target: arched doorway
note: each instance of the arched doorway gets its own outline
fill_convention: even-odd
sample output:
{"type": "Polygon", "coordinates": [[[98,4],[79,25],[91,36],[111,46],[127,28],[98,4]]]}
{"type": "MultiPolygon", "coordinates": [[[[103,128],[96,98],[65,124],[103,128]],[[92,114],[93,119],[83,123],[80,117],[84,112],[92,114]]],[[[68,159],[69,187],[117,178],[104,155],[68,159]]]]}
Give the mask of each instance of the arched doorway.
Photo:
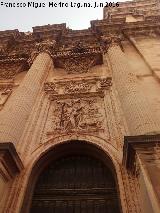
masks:
{"type": "Polygon", "coordinates": [[[31,191],[33,191],[30,207],[28,212],[33,213],[117,213],[121,212],[118,189],[113,165],[111,161],[103,151],[85,142],[74,141],[59,145],[48,153],[45,157],[42,164],[38,167],[41,171],[37,173],[37,178],[31,191]]]}

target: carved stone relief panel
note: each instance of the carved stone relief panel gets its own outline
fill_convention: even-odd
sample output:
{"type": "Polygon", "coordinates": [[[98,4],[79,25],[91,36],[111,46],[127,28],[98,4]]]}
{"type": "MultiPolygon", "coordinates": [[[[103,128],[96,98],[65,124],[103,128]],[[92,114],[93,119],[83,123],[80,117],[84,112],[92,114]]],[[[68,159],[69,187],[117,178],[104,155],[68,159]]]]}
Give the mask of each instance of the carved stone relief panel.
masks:
{"type": "Polygon", "coordinates": [[[106,140],[109,140],[110,135],[109,134],[108,125],[106,119],[104,101],[104,90],[108,90],[111,86],[112,82],[110,77],[106,77],[104,78],[90,78],[81,80],[81,79],[69,81],[62,81],[46,82],[44,85],[44,90],[50,101],[50,107],[49,109],[43,137],[43,141],[45,141],[52,137],[64,134],[80,133],[89,134],[99,135],[104,136],[106,140]]]}
{"type": "Polygon", "coordinates": [[[0,111],[6,102],[8,98],[12,92],[13,86],[12,84],[8,84],[4,85],[0,85],[0,111]]]}
{"type": "Polygon", "coordinates": [[[112,83],[112,79],[109,77],[105,78],[101,78],[89,79],[72,81],[46,82],[44,85],[44,89],[47,95],[48,93],[50,97],[50,99],[54,99],[54,96],[61,95],[73,94],[88,93],[88,94],[90,93],[101,92],[106,89],[108,90],[111,87],[112,83]]]}
{"type": "Polygon", "coordinates": [[[50,131],[47,132],[47,134],[56,134],[78,132],[90,132],[95,133],[101,131],[99,132],[104,132],[104,108],[102,98],[98,97],[92,97],[88,98],[80,98],[56,100],[51,103],[50,116],[50,131]]]}

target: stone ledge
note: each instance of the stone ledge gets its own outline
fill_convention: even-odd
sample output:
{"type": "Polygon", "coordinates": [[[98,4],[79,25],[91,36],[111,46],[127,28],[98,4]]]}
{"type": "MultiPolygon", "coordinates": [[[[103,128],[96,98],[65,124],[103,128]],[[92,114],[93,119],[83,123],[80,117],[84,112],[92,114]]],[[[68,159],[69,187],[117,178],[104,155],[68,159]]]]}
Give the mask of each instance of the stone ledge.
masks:
{"type": "Polygon", "coordinates": [[[147,151],[148,149],[152,149],[154,147],[158,144],[160,145],[160,134],[156,135],[148,135],[130,136],[125,136],[124,139],[123,156],[123,164],[128,170],[132,170],[133,172],[136,162],[136,151],[147,151]]]}
{"type": "Polygon", "coordinates": [[[11,179],[23,169],[23,164],[13,144],[14,143],[8,142],[4,143],[0,143],[0,173],[5,180],[7,181],[11,179]]]}

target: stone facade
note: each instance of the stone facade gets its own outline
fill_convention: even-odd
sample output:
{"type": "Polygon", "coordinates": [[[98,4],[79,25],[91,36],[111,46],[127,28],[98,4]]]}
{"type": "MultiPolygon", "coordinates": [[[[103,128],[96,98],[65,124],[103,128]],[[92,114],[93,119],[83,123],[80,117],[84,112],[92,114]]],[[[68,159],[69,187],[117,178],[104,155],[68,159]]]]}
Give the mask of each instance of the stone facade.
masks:
{"type": "Polygon", "coordinates": [[[160,213],[160,106],[160,18],[160,0],[135,0],[127,2],[120,3],[119,7],[109,8],[104,8],[104,19],[91,21],[91,27],[84,30],[71,30],[64,24],[50,25],[33,27],[33,33],[26,33],[15,30],[0,31],[0,195],[0,212],[11,213],[29,212],[29,204],[25,201],[28,195],[29,201],[33,193],[31,189],[27,196],[28,185],[32,185],[31,177],[37,165],[49,151],[68,142],[73,143],[78,140],[80,144],[86,143],[102,151],[112,162],[115,172],[121,205],[122,212],[127,213],[160,213]]]}

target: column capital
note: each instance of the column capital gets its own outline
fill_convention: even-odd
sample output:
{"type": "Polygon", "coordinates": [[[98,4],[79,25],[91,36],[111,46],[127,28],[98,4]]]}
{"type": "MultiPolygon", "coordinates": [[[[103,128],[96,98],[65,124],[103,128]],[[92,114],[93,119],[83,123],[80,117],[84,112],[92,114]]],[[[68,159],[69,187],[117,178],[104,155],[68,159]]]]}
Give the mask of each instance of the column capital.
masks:
{"type": "Polygon", "coordinates": [[[39,53],[42,52],[46,52],[47,53],[52,54],[53,51],[56,44],[56,41],[55,40],[49,41],[51,40],[46,40],[38,43],[36,43],[35,47],[37,52],[39,53]]]}
{"type": "Polygon", "coordinates": [[[122,40],[122,36],[117,35],[113,35],[107,36],[103,35],[105,36],[101,36],[101,40],[102,48],[105,54],[107,52],[110,47],[115,46],[120,46],[122,48],[121,42],[122,40]]]}
{"type": "Polygon", "coordinates": [[[36,43],[34,48],[34,52],[33,50],[28,61],[29,64],[31,65],[36,57],[37,57],[37,55],[43,52],[44,53],[48,53],[51,57],[54,51],[54,48],[56,44],[56,41],[54,40],[50,41],[52,40],[44,40],[46,41],[38,42],[36,43]]]}

